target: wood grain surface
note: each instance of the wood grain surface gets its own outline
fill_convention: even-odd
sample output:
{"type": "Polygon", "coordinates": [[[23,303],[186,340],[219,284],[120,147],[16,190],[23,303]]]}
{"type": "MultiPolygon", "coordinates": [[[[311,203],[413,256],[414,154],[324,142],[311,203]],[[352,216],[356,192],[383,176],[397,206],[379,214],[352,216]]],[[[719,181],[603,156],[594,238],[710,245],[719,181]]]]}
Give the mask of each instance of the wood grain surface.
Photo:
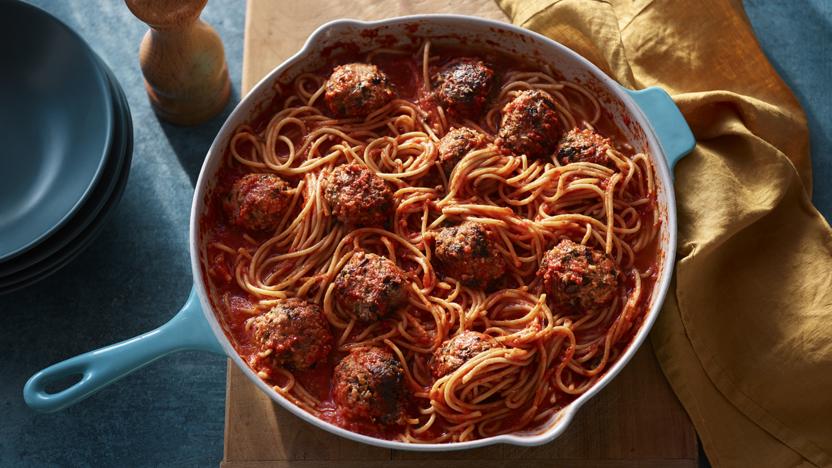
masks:
{"type": "MultiPolygon", "coordinates": [[[[223,468],[281,467],[314,468],[336,465],[342,468],[409,467],[424,468],[428,461],[443,467],[455,468],[559,466],[569,468],[599,467],[608,468],[645,467],[694,468],[699,464],[696,434],[687,416],[661,373],[648,341],[618,377],[580,410],[568,430],[557,440],[544,446],[531,448],[501,445],[460,452],[422,453],[383,449],[352,442],[311,426],[275,404],[261,392],[229,361],[227,387],[226,424],[223,468]]],[[[357,0],[350,2],[334,2],[323,0],[288,1],[248,0],[243,71],[243,93],[247,91],[273,68],[300,48],[310,33],[321,24],[336,18],[374,19],[417,13],[461,13],[507,21],[505,16],[492,0],[429,0],[405,1],[357,0]]]]}

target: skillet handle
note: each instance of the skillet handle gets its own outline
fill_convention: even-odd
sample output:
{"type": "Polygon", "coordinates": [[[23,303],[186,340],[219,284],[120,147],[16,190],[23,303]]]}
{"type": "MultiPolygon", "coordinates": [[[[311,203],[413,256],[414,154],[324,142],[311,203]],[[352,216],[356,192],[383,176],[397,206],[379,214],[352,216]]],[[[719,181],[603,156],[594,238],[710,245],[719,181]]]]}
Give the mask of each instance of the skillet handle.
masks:
{"type": "Polygon", "coordinates": [[[672,171],[678,161],[693,150],[696,141],[692,132],[680,111],[666,91],[657,87],[651,87],[641,90],[625,90],[637,104],[646,116],[657,136],[661,145],[669,166],[672,171]]]}
{"type": "Polygon", "coordinates": [[[190,295],[181,310],[167,323],[156,329],[128,340],[74,357],[39,371],[28,380],[23,389],[24,400],[29,407],[40,412],[52,412],[60,410],[79,402],[104,387],[170,353],[185,350],[200,350],[224,355],[225,353],[214,335],[203,314],[195,288],[192,288],[190,295]],[[65,379],[72,376],[79,376],[80,380],[69,387],[52,394],[46,390],[47,386],[61,379],[65,379]]]}

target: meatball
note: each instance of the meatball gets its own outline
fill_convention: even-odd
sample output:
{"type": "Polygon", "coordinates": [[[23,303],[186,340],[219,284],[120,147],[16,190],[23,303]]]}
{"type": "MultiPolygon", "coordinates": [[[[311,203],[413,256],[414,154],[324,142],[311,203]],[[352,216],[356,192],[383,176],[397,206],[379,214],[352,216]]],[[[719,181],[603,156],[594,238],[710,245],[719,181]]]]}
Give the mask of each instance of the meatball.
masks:
{"type": "Polygon", "coordinates": [[[331,112],[340,117],[363,117],[384,106],[393,99],[394,94],[388,78],[376,65],[363,63],[351,63],[335,67],[325,84],[325,94],[324,98],[331,112]]]}
{"type": "Polygon", "coordinates": [[[235,182],[224,204],[227,215],[232,223],[247,230],[256,231],[262,231],[274,228],[283,215],[291,200],[290,187],[285,181],[276,175],[263,173],[246,174],[235,182]]]}
{"type": "Polygon", "coordinates": [[[499,146],[519,155],[524,154],[531,158],[537,158],[549,156],[553,151],[558,142],[560,135],[556,106],[552,97],[544,91],[536,90],[527,90],[519,93],[503,107],[501,123],[496,142],[499,146]]]}
{"type": "Polygon", "coordinates": [[[557,159],[564,165],[576,162],[587,162],[612,167],[615,165],[606,152],[613,147],[610,140],[588,129],[582,130],[575,128],[567,133],[559,142],[557,150],[557,159]]]}
{"type": "Polygon", "coordinates": [[[391,217],[394,204],[392,191],[383,180],[366,167],[358,164],[349,164],[336,167],[328,177],[324,196],[331,208],[333,215],[346,224],[357,226],[384,226],[391,217]]]}
{"type": "Polygon", "coordinates": [[[456,114],[464,116],[478,116],[491,96],[494,83],[494,71],[481,60],[466,57],[454,60],[446,64],[431,79],[437,101],[451,114],[456,114]]]}
{"type": "Polygon", "coordinates": [[[544,255],[537,275],[542,278],[544,291],[552,297],[556,303],[566,307],[588,309],[603,305],[614,297],[618,284],[618,272],[614,262],[607,254],[567,239],[562,241],[544,255]]]}
{"type": "Polygon", "coordinates": [[[354,349],[337,364],[333,376],[333,398],[341,413],[348,418],[389,425],[403,422],[404,412],[404,371],[400,362],[387,348],[375,347],[362,347],[354,349]]]}
{"type": "Polygon", "coordinates": [[[272,309],[251,319],[251,326],[254,342],[261,353],[272,352],[268,356],[275,364],[300,369],[307,369],[322,361],[326,360],[332,348],[333,339],[328,324],[317,305],[295,298],[280,300],[272,309]]]}
{"type": "Polygon", "coordinates": [[[406,299],[406,276],[403,270],[387,258],[374,254],[357,250],[335,278],[335,297],[341,307],[348,313],[359,320],[365,322],[371,322],[381,319],[397,306],[403,303],[406,299]]]}
{"type": "Polygon", "coordinates": [[[475,130],[465,127],[451,129],[439,142],[439,160],[442,168],[446,175],[450,175],[453,169],[460,160],[469,152],[484,147],[487,143],[486,136],[475,130]]]}
{"type": "Polygon", "coordinates": [[[493,348],[497,345],[496,341],[493,337],[474,331],[465,331],[446,341],[435,351],[430,364],[431,371],[434,377],[438,379],[454,371],[460,367],[466,362],[477,355],[493,348]]]}
{"type": "Polygon", "coordinates": [[[457,226],[447,227],[442,229],[436,238],[435,254],[441,263],[445,274],[458,280],[467,285],[475,287],[483,287],[492,281],[500,277],[505,271],[505,263],[496,246],[496,235],[484,225],[476,222],[467,221],[457,226]]]}

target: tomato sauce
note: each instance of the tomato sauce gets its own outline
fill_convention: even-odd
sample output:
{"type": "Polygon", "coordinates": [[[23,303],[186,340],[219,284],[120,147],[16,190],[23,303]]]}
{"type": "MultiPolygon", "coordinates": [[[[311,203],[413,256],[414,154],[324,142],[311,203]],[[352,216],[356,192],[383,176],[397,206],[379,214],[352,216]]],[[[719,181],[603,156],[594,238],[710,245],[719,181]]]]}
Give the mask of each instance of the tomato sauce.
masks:
{"type": "MultiPolygon", "coordinates": [[[[200,241],[205,247],[206,261],[202,262],[203,272],[208,279],[214,307],[229,339],[243,359],[248,363],[256,352],[250,333],[245,330],[245,321],[252,316],[251,311],[257,299],[239,287],[234,277],[233,256],[214,246],[217,242],[235,250],[242,246],[250,247],[239,228],[230,224],[223,211],[223,202],[235,180],[250,171],[240,164],[230,164],[232,157],[227,148],[224,165],[215,176],[215,186],[207,193],[205,209],[199,221],[200,241]]],[[[327,362],[318,364],[314,369],[292,372],[296,378],[309,393],[321,401],[321,418],[349,430],[380,438],[393,439],[402,431],[400,427],[383,427],[364,422],[347,420],[337,410],[331,395],[331,376],[335,365],[345,354],[333,351],[327,362]]],[[[418,103],[429,113],[431,119],[436,118],[435,107],[430,98],[424,95],[421,62],[414,49],[413,55],[379,53],[371,61],[389,76],[399,97],[418,103]]],[[[615,351],[618,355],[630,344],[645,315],[657,276],[660,251],[657,238],[636,257],[635,266],[643,271],[648,270],[653,273],[642,280],[642,299],[639,312],[615,351]]],[[[451,60],[463,56],[478,56],[494,67],[498,75],[506,70],[539,70],[526,63],[505,55],[462,47],[433,47],[430,55],[442,57],[430,65],[432,71],[451,60]]],[[[327,51],[328,63],[317,72],[325,80],[334,65],[365,60],[350,47],[340,46],[327,51]]],[[[291,93],[279,94],[248,124],[256,131],[262,131],[274,114],[283,108],[283,102],[291,93]]],[[[605,109],[595,127],[598,132],[616,142],[624,142],[623,132],[616,126],[612,117],[605,109]]],[[[537,412],[555,407],[560,410],[577,397],[559,392],[553,405],[546,397],[537,412]]],[[[652,224],[656,202],[638,208],[643,223],[652,224]]],[[[440,420],[428,431],[427,436],[440,436],[446,428],[440,420]]],[[[568,99],[586,100],[580,93],[565,90],[568,99]]],[[[623,287],[629,291],[634,287],[633,278],[625,277],[623,287]]],[[[415,414],[418,403],[413,397],[408,414],[415,414]]],[[[255,233],[247,233],[258,242],[266,240],[255,233]]],[[[278,379],[266,382],[273,385],[281,385],[285,383],[278,379]]],[[[324,112],[323,99],[319,99],[316,105],[324,112]]],[[[518,409],[516,419],[524,412],[518,409]]],[[[607,328],[596,330],[601,334],[607,328]]],[[[360,326],[353,333],[362,331],[360,326]]],[[[548,372],[554,373],[554,365],[548,372]]]]}

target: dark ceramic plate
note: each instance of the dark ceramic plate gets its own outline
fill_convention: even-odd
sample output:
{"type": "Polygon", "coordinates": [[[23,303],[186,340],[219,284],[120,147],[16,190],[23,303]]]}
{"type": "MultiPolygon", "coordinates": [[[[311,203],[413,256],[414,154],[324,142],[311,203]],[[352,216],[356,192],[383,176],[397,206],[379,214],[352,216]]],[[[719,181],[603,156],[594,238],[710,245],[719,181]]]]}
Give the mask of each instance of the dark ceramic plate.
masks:
{"type": "Polygon", "coordinates": [[[39,9],[20,2],[0,1],[0,104],[0,229],[0,261],[5,261],[30,249],[47,238],[70,220],[91,194],[106,166],[106,156],[112,152],[113,114],[113,95],[95,54],[78,35],[58,20],[39,9]]]}
{"type": "Polygon", "coordinates": [[[101,180],[94,188],[89,199],[78,211],[77,215],[65,226],[44,242],[22,256],[0,266],[0,294],[8,293],[30,285],[54,273],[78,256],[84,249],[88,247],[100,232],[107,217],[120,199],[127,181],[132,157],[132,146],[133,142],[132,121],[128,104],[123,92],[115,79],[102,61],[101,66],[106,75],[114,97],[114,116],[113,153],[108,156],[101,180]]]}

